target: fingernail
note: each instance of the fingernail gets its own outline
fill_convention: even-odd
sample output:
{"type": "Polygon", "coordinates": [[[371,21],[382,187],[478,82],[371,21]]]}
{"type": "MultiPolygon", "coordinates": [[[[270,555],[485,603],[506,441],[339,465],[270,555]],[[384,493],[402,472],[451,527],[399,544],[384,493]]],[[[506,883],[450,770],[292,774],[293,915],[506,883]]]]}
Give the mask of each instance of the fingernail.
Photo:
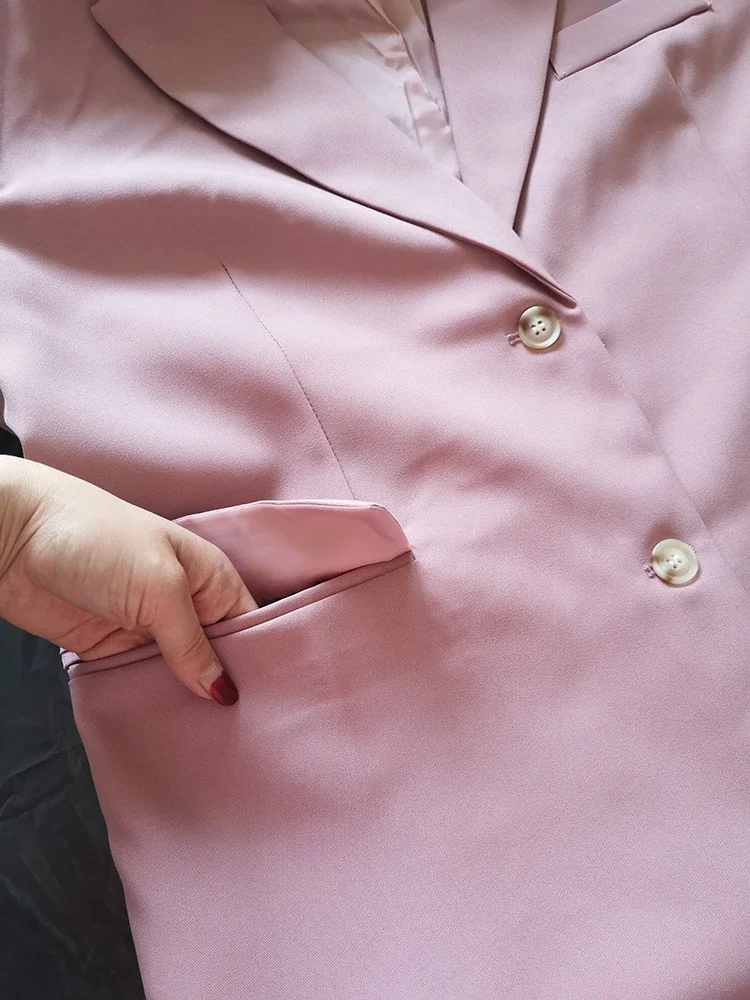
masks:
{"type": "Polygon", "coordinates": [[[239,693],[234,683],[218,662],[214,661],[211,666],[204,671],[200,678],[201,685],[216,702],[223,706],[232,706],[239,700],[239,693]]]}

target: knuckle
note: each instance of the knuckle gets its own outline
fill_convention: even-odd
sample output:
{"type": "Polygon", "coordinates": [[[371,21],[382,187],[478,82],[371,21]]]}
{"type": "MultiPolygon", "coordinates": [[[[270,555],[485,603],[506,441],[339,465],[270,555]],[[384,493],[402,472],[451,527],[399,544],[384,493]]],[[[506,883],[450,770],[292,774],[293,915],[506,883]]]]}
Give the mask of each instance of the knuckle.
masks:
{"type": "Polygon", "coordinates": [[[181,658],[184,664],[190,665],[199,661],[202,667],[202,662],[206,657],[206,640],[201,630],[198,630],[185,636],[184,641],[181,645],[181,658]]]}
{"type": "Polygon", "coordinates": [[[167,596],[174,597],[181,595],[187,584],[185,573],[179,563],[175,560],[162,557],[154,567],[152,579],[162,593],[167,596]]]}

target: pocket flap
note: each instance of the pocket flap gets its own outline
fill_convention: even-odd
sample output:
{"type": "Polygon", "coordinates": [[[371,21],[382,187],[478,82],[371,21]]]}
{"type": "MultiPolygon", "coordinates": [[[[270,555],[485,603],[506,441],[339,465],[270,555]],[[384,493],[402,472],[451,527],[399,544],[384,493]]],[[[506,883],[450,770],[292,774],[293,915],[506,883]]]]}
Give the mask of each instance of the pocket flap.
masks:
{"type": "Polygon", "coordinates": [[[175,522],[213,543],[227,554],[259,606],[270,603],[360,567],[388,561],[410,550],[405,534],[393,516],[382,506],[366,502],[298,501],[261,501],[254,503],[185,516],[175,522]]]}
{"type": "Polygon", "coordinates": [[[711,0],[620,0],[591,15],[558,31],[553,41],[551,56],[551,63],[556,76],[561,79],[614,54],[643,39],[653,33],[671,26],[693,15],[711,9],[711,0]]]}

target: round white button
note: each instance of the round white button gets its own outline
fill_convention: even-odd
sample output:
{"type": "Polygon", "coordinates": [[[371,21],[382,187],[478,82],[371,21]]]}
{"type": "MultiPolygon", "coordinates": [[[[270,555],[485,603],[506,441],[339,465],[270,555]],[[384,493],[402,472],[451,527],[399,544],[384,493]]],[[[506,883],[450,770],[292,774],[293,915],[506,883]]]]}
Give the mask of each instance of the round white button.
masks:
{"type": "Polygon", "coordinates": [[[651,565],[654,571],[659,578],[670,585],[677,586],[689,583],[696,577],[699,567],[698,559],[694,550],[686,543],[677,539],[667,539],[659,542],[654,548],[651,555],[651,565]]]}
{"type": "Polygon", "coordinates": [[[559,337],[561,332],[561,326],[558,315],[552,310],[544,306],[534,305],[524,311],[520,317],[517,329],[518,334],[522,342],[528,347],[535,350],[545,349],[553,345],[559,337]]]}

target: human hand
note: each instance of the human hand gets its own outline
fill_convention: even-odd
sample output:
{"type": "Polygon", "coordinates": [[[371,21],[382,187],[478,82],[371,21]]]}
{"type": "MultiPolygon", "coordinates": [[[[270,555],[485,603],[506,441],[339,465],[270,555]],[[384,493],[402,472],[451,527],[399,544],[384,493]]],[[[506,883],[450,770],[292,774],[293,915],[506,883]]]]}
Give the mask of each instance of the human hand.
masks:
{"type": "Polygon", "coordinates": [[[0,455],[0,615],[13,624],[77,654],[84,660],[99,658],[156,641],[167,665],[181,682],[198,695],[228,706],[238,700],[236,686],[222,669],[201,627],[258,607],[226,555],[214,545],[178,525],[124,501],[87,482],[35,462],[0,455]]]}

